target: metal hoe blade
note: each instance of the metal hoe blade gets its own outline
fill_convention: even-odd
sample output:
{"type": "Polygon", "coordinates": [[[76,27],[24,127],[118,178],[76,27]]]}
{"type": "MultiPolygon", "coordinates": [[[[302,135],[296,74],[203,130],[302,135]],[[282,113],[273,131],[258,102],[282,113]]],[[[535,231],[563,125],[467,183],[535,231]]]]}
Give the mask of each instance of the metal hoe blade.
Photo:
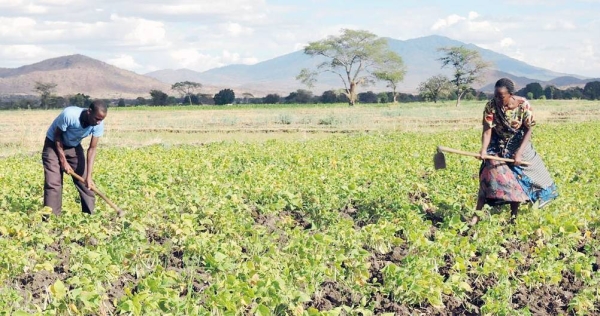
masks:
{"type": "Polygon", "coordinates": [[[444,153],[443,153],[438,147],[437,152],[434,156],[434,166],[436,170],[443,169],[447,168],[446,167],[446,162],[444,153]]]}

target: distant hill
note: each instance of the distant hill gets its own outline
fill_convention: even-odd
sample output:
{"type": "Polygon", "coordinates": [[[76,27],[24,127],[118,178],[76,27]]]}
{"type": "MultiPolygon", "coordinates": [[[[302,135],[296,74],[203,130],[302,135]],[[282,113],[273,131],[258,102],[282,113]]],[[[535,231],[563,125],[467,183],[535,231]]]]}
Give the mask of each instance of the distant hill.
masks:
{"type": "MultiPolygon", "coordinates": [[[[494,82],[503,74],[516,80],[519,87],[533,81],[547,81],[558,77],[571,78],[560,85],[569,85],[573,82],[580,82],[584,77],[559,73],[533,66],[502,54],[441,36],[434,35],[415,39],[405,40],[387,39],[391,49],[401,55],[407,68],[407,74],[399,89],[405,92],[415,92],[420,82],[431,76],[442,73],[450,75],[450,70],[441,70],[439,61],[440,53],[436,50],[441,47],[464,45],[469,48],[478,50],[484,59],[493,63],[494,70],[487,74],[485,80],[475,87],[485,87],[494,82]]],[[[187,80],[240,89],[249,89],[266,93],[274,92],[285,93],[304,87],[295,78],[303,67],[314,68],[322,59],[309,57],[301,51],[297,51],[252,65],[231,65],[202,72],[196,72],[188,69],[170,70],[162,70],[146,74],[146,75],[168,83],[187,80]]],[[[334,75],[329,74],[320,77],[313,91],[318,92],[330,89],[341,89],[341,80],[334,75]]],[[[377,86],[359,89],[363,91],[370,89],[377,90],[386,89],[382,83],[377,86]]]]}
{"type": "MultiPolygon", "coordinates": [[[[57,94],[64,95],[83,93],[96,97],[117,98],[135,98],[139,96],[148,97],[150,89],[159,89],[170,94],[175,94],[170,88],[172,83],[180,81],[195,81],[203,84],[202,93],[214,93],[223,88],[233,88],[238,96],[247,91],[257,96],[263,96],[269,93],[279,93],[285,95],[290,92],[305,87],[295,79],[302,68],[314,68],[324,59],[308,57],[301,50],[252,65],[244,65],[236,64],[201,72],[185,69],[156,71],[145,75],[140,75],[82,55],[73,55],[54,58],[16,68],[0,68],[0,95],[34,95],[35,81],[57,83],[57,94]]],[[[531,65],[492,51],[441,36],[429,36],[405,41],[388,38],[389,46],[403,57],[407,70],[406,78],[400,86],[400,91],[414,93],[420,82],[431,76],[442,73],[451,74],[449,69],[441,70],[439,61],[440,53],[436,50],[441,47],[462,45],[479,51],[485,59],[494,64],[494,69],[484,76],[484,80],[474,87],[487,91],[491,91],[496,80],[501,77],[508,77],[514,79],[519,88],[531,82],[539,82],[543,85],[552,84],[560,87],[583,86],[586,82],[599,79],[590,79],[575,75],[559,73],[531,65]]],[[[342,88],[340,79],[332,74],[320,76],[316,86],[311,90],[318,94],[326,90],[342,88]]],[[[380,83],[373,87],[360,87],[359,91],[373,90],[378,91],[388,90],[384,84],[380,83]]]]}
{"type": "MultiPolygon", "coordinates": [[[[572,87],[583,87],[586,83],[594,81],[600,81],[600,78],[585,79],[581,79],[571,76],[564,76],[558,77],[548,81],[537,80],[529,78],[524,77],[520,77],[514,76],[510,74],[500,72],[496,72],[498,78],[501,77],[505,77],[509,78],[514,81],[518,90],[530,83],[536,82],[545,87],[550,85],[555,86],[559,88],[564,89],[572,87]]],[[[494,90],[494,81],[484,86],[479,89],[486,92],[490,92],[494,90]]]]}
{"type": "Polygon", "coordinates": [[[588,83],[589,82],[596,81],[600,81],[600,78],[585,79],[581,79],[570,76],[565,76],[561,77],[555,78],[547,82],[547,84],[551,84],[552,85],[565,87],[568,86],[582,86],[588,83]]]}
{"type": "Polygon", "coordinates": [[[45,82],[52,82],[57,84],[57,95],[65,95],[83,93],[96,97],[125,98],[132,98],[149,95],[150,89],[170,90],[170,85],[152,78],[134,73],[82,55],[71,55],[45,60],[34,64],[12,69],[8,68],[0,68],[0,95],[31,95],[36,94],[33,90],[36,81],[45,82]]]}

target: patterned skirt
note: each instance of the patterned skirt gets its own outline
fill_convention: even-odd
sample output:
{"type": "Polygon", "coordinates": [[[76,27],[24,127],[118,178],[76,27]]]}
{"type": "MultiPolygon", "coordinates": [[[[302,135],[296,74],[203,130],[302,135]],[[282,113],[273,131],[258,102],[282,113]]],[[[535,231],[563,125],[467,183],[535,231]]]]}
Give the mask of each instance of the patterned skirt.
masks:
{"type": "MultiPolygon", "coordinates": [[[[540,208],[546,205],[558,196],[557,188],[542,160],[530,143],[524,150],[522,160],[531,163],[527,166],[516,166],[512,164],[493,160],[487,160],[482,163],[480,170],[480,180],[479,197],[485,198],[486,204],[493,206],[514,202],[524,203],[526,202],[537,203],[540,208]]],[[[510,147],[505,150],[498,148],[497,143],[493,137],[488,150],[489,155],[499,156],[507,158],[512,158],[514,152],[518,146],[510,147]]]]}

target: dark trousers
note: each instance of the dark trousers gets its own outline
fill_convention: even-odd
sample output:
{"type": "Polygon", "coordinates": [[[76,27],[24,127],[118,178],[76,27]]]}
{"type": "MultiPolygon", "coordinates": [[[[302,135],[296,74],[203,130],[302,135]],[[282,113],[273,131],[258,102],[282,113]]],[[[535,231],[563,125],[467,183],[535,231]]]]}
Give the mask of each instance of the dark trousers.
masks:
{"type": "MultiPolygon", "coordinates": [[[[44,185],[44,206],[50,207],[55,215],[60,215],[62,210],[62,201],[63,173],[61,169],[56,147],[54,142],[46,137],[42,153],[42,159],[43,163],[45,180],[44,185]]],[[[86,170],[86,160],[82,146],[80,145],[74,147],[65,147],[64,151],[67,161],[73,170],[79,175],[84,177],[86,170]]],[[[84,184],[72,178],[80,194],[82,209],[84,213],[92,214],[95,206],[95,197],[94,192],[86,188],[84,184]]]]}

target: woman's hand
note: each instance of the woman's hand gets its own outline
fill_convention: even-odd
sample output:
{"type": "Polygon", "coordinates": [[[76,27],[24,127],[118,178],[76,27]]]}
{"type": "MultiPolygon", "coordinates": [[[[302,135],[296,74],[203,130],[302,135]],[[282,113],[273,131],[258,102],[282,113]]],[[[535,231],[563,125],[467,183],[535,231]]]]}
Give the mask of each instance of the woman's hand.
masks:
{"type": "Polygon", "coordinates": [[[486,155],[487,157],[487,149],[483,148],[482,147],[479,153],[479,157],[477,157],[477,159],[482,160],[483,160],[486,155]]]}
{"type": "Polygon", "coordinates": [[[513,160],[514,158],[514,165],[518,165],[517,166],[521,165],[522,159],[522,153],[519,151],[518,150],[515,154],[513,160]]]}

